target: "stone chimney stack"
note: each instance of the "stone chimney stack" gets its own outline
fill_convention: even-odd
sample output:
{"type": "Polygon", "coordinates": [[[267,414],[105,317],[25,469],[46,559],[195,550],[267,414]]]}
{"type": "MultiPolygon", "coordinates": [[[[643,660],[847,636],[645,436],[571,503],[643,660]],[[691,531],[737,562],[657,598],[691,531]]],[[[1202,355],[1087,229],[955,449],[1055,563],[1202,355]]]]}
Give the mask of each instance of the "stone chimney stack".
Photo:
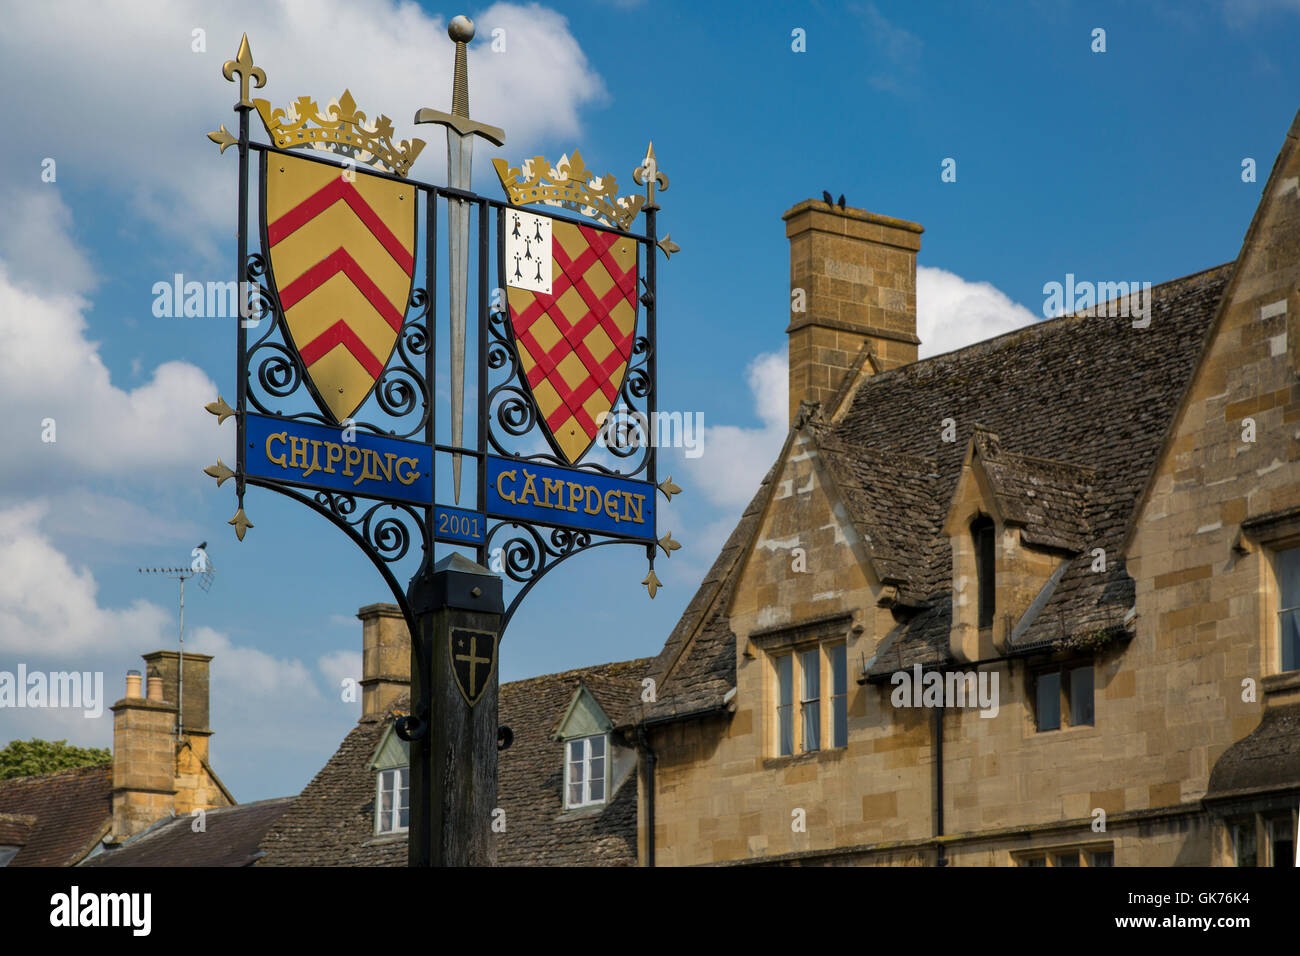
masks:
{"type": "Polygon", "coordinates": [[[196,755],[205,761],[209,755],[209,739],[212,734],[209,725],[209,676],[211,656],[189,652],[184,653],[184,682],[177,681],[180,673],[180,656],[178,652],[160,650],[142,656],[148,666],[149,682],[149,697],[153,697],[154,679],[160,679],[162,699],[180,707],[180,723],[182,737],[188,740],[196,755]]]}
{"type": "Polygon", "coordinates": [[[143,830],[158,820],[171,815],[175,806],[175,738],[176,706],[170,702],[141,697],[141,676],[137,670],[127,674],[126,696],[111,708],[114,716],[114,735],[112,777],[113,836],[120,841],[143,830]]]}
{"type": "MultiPolygon", "coordinates": [[[[792,422],[802,400],[827,404],[836,395],[864,343],[874,352],[875,367],[882,371],[916,361],[919,341],[916,324],[916,261],[922,226],[853,208],[841,208],[816,200],[805,200],[783,214],[790,246],[791,321],[788,328],[790,417],[792,422]]],[[[863,373],[870,374],[873,368],[868,363],[863,373]]]]}
{"type": "Polygon", "coordinates": [[[357,616],[363,623],[363,640],[362,717],[383,715],[395,699],[409,692],[411,643],[407,626],[398,605],[380,603],[365,606],[358,611],[357,616]]]}

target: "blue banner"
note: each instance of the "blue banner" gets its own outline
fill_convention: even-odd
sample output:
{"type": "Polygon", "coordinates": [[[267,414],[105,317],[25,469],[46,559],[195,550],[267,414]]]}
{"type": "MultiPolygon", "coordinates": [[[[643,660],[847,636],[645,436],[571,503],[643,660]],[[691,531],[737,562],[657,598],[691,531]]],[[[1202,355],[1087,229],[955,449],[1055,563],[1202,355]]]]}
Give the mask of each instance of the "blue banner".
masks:
{"type": "Polygon", "coordinates": [[[438,505],[434,511],[434,527],[433,532],[436,540],[444,540],[477,545],[483,544],[486,531],[487,517],[474,511],[438,505]]]}
{"type": "Polygon", "coordinates": [[[488,455],[486,511],[493,516],[653,541],[655,537],[655,487],[648,482],[488,455]]]}
{"type": "Polygon", "coordinates": [[[344,492],[374,498],[429,505],[432,498],[432,448],[427,444],[379,436],[360,430],[348,432],[337,428],[250,414],[247,418],[246,474],[252,476],[306,488],[344,492]]]}

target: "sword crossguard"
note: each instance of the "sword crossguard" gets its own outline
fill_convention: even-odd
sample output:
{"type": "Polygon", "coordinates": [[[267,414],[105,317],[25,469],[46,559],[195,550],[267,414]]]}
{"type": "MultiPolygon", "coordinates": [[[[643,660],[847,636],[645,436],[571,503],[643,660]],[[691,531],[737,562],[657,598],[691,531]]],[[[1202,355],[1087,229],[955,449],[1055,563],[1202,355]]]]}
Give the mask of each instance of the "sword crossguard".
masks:
{"type": "Polygon", "coordinates": [[[471,134],[481,136],[499,147],[505,144],[505,134],[502,129],[472,120],[465,116],[459,116],[423,107],[415,115],[415,123],[442,125],[462,136],[471,134]]]}
{"type": "Polygon", "coordinates": [[[461,15],[453,18],[449,23],[448,35],[456,44],[452,100],[452,110],[450,114],[427,108],[417,110],[414,123],[442,125],[462,136],[478,135],[499,146],[504,145],[505,135],[503,129],[469,119],[467,47],[475,32],[474,24],[468,17],[461,15]]]}

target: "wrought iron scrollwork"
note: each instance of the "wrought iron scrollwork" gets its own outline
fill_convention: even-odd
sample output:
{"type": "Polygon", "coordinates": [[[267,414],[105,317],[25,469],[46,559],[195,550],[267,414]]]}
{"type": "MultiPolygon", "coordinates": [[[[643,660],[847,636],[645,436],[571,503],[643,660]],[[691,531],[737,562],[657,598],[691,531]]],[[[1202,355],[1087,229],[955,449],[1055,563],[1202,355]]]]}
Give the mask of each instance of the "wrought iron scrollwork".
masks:
{"type": "Polygon", "coordinates": [[[611,544],[627,544],[623,539],[594,539],[591,532],[525,525],[510,521],[500,521],[489,529],[486,538],[486,547],[489,553],[500,554],[501,569],[507,578],[523,585],[513,598],[506,611],[502,626],[504,630],[518,606],[534,585],[548,572],[565,559],[593,548],[611,544]]]}
{"type": "MultiPolygon", "coordinates": [[[[569,463],[546,451],[521,455],[503,445],[498,433],[518,439],[529,435],[538,425],[536,408],[526,384],[507,310],[490,312],[488,324],[488,368],[499,380],[488,391],[487,438],[491,449],[499,455],[569,468],[569,463]]],[[[615,469],[593,461],[583,461],[577,469],[606,475],[630,478],[648,474],[652,458],[650,424],[643,409],[648,407],[652,389],[649,367],[651,348],[648,338],[643,335],[635,338],[631,351],[631,358],[619,391],[619,401],[611,411],[612,425],[606,429],[602,447],[616,458],[626,460],[627,466],[615,469]],[[636,427],[630,430],[626,426],[629,422],[636,427]]]]}
{"type": "Polygon", "coordinates": [[[371,554],[383,562],[392,563],[400,561],[408,554],[412,541],[423,542],[425,538],[425,524],[420,508],[389,502],[376,502],[357,515],[358,505],[356,496],[343,493],[321,491],[315,494],[313,500],[320,510],[327,511],[336,521],[345,524],[371,554]],[[398,513],[378,516],[382,508],[398,513]],[[407,524],[408,519],[416,529],[415,535],[407,524]]]}
{"type": "MultiPolygon", "coordinates": [[[[252,253],[246,258],[249,283],[248,328],[255,330],[258,337],[249,345],[247,355],[247,401],[251,411],[333,427],[338,425],[315,408],[288,414],[272,404],[295,394],[304,382],[304,373],[298,355],[291,349],[280,303],[267,279],[268,263],[263,253],[252,253]]],[[[405,319],[398,335],[393,354],[372,391],[376,403],[388,422],[355,421],[358,431],[398,438],[421,438],[431,413],[430,386],[424,371],[425,357],[430,345],[429,320],[432,302],[425,288],[415,288],[409,297],[405,319]]]]}

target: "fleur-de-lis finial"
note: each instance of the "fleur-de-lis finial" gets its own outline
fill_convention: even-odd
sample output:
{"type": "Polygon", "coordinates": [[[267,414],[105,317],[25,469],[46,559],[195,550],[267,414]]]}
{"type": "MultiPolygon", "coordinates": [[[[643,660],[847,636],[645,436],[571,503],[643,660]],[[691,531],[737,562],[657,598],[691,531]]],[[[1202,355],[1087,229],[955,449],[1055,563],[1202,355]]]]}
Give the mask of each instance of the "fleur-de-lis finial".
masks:
{"type": "Polygon", "coordinates": [[[647,153],[642,165],[635,170],[633,176],[636,183],[647,188],[647,200],[644,209],[648,211],[661,208],[655,203],[656,185],[660,191],[666,191],[669,187],[669,181],[667,175],[658,169],[652,142],[648,146],[647,153]]]}
{"type": "Polygon", "coordinates": [[[223,74],[226,80],[235,82],[234,76],[239,73],[240,99],[234,108],[235,111],[254,108],[249,95],[249,80],[255,81],[255,88],[262,88],[266,82],[266,73],[254,64],[246,32],[242,38],[236,58],[225,62],[223,66],[223,74]]]}

